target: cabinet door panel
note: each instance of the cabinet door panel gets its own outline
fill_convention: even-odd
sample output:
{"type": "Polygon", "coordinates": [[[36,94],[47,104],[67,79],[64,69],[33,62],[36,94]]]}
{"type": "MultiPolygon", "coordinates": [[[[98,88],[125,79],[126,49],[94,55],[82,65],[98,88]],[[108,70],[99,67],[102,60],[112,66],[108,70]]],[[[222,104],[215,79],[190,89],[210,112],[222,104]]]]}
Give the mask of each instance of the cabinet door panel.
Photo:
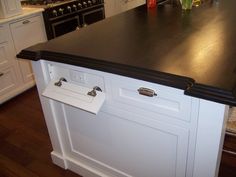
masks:
{"type": "Polygon", "coordinates": [[[155,114],[155,119],[161,116],[167,116],[168,118],[172,118],[183,121],[190,122],[191,106],[191,102],[192,102],[191,98],[184,95],[182,90],[175,89],[173,88],[147,82],[135,79],[120,77],[116,77],[118,78],[111,81],[112,88],[110,90],[112,91],[110,100],[108,98],[109,105],[112,105],[113,107],[120,108],[129,112],[130,109],[138,114],[142,114],[144,115],[152,113],[155,114]],[[145,88],[151,90],[157,94],[149,97],[145,95],[139,94],[139,88],[145,88]]]}
{"type": "Polygon", "coordinates": [[[7,40],[6,37],[6,28],[5,30],[4,26],[0,26],[0,43],[5,42],[7,40]]]}
{"type": "Polygon", "coordinates": [[[11,53],[11,51],[9,47],[9,43],[7,42],[3,42],[5,43],[0,43],[0,68],[5,68],[9,66],[10,66],[12,59],[10,55],[11,53]]]}
{"type": "MultiPolygon", "coordinates": [[[[67,154],[79,161],[79,162],[93,166],[108,175],[113,174],[109,176],[127,177],[131,176],[140,177],[148,176],[149,177],[185,177],[188,140],[188,130],[161,122],[146,122],[131,121],[117,116],[113,116],[102,111],[96,116],[80,110],[64,105],[63,108],[58,107],[58,109],[64,110],[64,120],[60,123],[61,129],[65,130],[67,138],[68,142],[65,143],[67,154]]],[[[142,119],[142,118],[135,114],[130,114],[131,117],[142,119]]]]}
{"type": "MultiPolygon", "coordinates": [[[[39,15],[35,17],[33,17],[26,19],[10,24],[10,26],[12,33],[13,39],[17,54],[18,53],[23,49],[38,43],[41,42],[45,41],[46,37],[45,36],[44,28],[43,23],[39,15]]],[[[19,60],[19,67],[20,65],[22,75],[25,82],[32,81],[33,79],[33,72],[31,66],[30,61],[24,60],[19,60]]]]}
{"type": "Polygon", "coordinates": [[[16,77],[13,67],[12,67],[5,69],[1,70],[0,75],[0,96],[1,96],[6,93],[10,91],[11,91],[16,88],[17,84],[16,77]]]}

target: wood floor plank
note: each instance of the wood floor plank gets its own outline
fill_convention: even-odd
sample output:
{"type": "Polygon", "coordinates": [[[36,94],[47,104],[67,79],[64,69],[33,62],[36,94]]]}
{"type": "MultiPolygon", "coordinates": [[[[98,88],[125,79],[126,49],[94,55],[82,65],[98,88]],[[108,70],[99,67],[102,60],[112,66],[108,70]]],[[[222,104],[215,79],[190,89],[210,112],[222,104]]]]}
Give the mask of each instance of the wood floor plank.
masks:
{"type": "Polygon", "coordinates": [[[68,170],[65,170],[53,164],[50,155],[52,148],[48,133],[42,111],[36,88],[34,88],[19,96],[1,105],[0,106],[0,177],[69,177],[82,177],[68,170]]]}
{"type": "Polygon", "coordinates": [[[27,165],[31,162],[32,162],[33,159],[31,155],[25,151],[5,141],[2,141],[0,148],[0,153],[1,155],[6,157],[10,159],[23,166],[27,165]]]}
{"type": "Polygon", "coordinates": [[[65,176],[72,177],[79,177],[78,175],[67,170],[65,170],[55,165],[51,165],[46,163],[43,163],[39,161],[34,161],[34,162],[29,164],[27,167],[29,169],[40,176],[41,177],[55,177],[53,176],[60,177],[67,177],[65,176]],[[48,170],[45,170],[46,169],[48,170]]]}
{"type": "MultiPolygon", "coordinates": [[[[35,174],[31,171],[26,168],[18,163],[8,158],[1,154],[0,155],[0,163],[1,169],[3,174],[7,175],[13,175],[13,174],[18,177],[39,177],[39,176],[35,174]]],[[[10,177],[12,176],[8,176],[10,177]]]]}

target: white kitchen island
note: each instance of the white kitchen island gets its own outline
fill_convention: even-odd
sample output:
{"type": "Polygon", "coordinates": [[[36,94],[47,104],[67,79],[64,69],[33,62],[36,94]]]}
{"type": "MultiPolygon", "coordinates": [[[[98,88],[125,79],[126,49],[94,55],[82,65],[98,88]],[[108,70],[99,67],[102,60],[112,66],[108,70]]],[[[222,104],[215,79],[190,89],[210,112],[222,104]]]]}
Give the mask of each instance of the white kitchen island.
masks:
{"type": "MultiPolygon", "coordinates": [[[[185,95],[182,90],[113,74],[75,66],[41,60],[36,62],[32,62],[38,89],[43,109],[53,148],[51,155],[54,163],[66,169],[69,169],[85,177],[109,177],[113,176],[124,177],[141,177],[145,176],[152,177],[201,177],[210,177],[217,176],[221,154],[221,150],[224,136],[225,123],[227,116],[228,106],[221,104],[185,95]],[[62,77],[66,78],[67,82],[92,89],[95,86],[100,87],[105,94],[106,98],[105,101],[97,115],[46,97],[41,95],[46,88],[51,80],[56,81],[62,77]],[[138,90],[141,86],[154,90],[158,95],[151,97],[139,94],[138,90]],[[83,77],[82,83],[76,76],[83,77]]],[[[77,99],[75,94],[70,95],[66,94],[72,100],[77,99]]]]}
{"type": "Polygon", "coordinates": [[[235,12],[236,0],[231,0],[223,1],[204,1],[203,5],[197,8],[193,8],[190,13],[183,13],[180,6],[166,4],[150,10],[144,5],[98,22],[85,28],[67,34],[44,43],[33,46],[20,52],[18,57],[31,60],[42,105],[53,148],[51,155],[53,162],[63,168],[71,170],[85,177],[217,177],[219,166],[229,106],[236,106],[236,66],[235,57],[236,35],[235,12]]]}

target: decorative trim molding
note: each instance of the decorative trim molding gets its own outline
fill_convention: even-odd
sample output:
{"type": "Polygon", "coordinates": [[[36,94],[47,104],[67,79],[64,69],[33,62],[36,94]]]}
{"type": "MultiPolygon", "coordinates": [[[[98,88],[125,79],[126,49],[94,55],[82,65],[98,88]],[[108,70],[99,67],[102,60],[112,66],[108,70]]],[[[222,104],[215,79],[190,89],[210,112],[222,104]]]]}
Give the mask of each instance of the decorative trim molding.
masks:
{"type": "Polygon", "coordinates": [[[212,101],[233,106],[236,106],[236,87],[230,91],[224,90],[201,84],[195,83],[194,79],[192,78],[166,73],[144,69],[117,63],[107,62],[91,58],[82,57],[71,55],[53,52],[45,51],[34,51],[27,49],[20,52],[17,56],[19,58],[29,59],[35,61],[42,60],[40,59],[51,61],[89,68],[120,75],[151,82],[160,84],[180,89],[185,90],[184,94],[212,101]]]}

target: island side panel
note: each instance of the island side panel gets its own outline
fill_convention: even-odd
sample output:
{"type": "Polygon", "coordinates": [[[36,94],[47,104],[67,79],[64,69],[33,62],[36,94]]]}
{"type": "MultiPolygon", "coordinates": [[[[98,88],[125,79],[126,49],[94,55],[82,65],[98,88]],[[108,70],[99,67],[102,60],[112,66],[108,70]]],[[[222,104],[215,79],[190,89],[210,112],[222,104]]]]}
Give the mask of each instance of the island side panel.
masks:
{"type": "Polygon", "coordinates": [[[225,133],[226,126],[226,122],[228,117],[228,112],[229,106],[201,99],[200,100],[199,115],[198,122],[197,139],[196,144],[196,148],[194,166],[194,173],[193,177],[218,177],[218,174],[221,157],[225,133]]]}
{"type": "Polygon", "coordinates": [[[68,166],[65,158],[65,154],[63,148],[63,144],[62,139],[60,133],[60,128],[58,125],[57,121],[57,117],[59,116],[55,110],[55,106],[52,100],[48,101],[48,99],[47,99],[41,95],[43,91],[46,87],[50,80],[48,70],[46,69],[46,65],[44,61],[42,60],[38,60],[40,61],[33,61],[31,62],[33,69],[34,75],[36,82],[37,87],[42,108],[43,110],[44,116],[49,134],[53,149],[51,153],[52,161],[59,166],[67,170],[68,166]]]}

